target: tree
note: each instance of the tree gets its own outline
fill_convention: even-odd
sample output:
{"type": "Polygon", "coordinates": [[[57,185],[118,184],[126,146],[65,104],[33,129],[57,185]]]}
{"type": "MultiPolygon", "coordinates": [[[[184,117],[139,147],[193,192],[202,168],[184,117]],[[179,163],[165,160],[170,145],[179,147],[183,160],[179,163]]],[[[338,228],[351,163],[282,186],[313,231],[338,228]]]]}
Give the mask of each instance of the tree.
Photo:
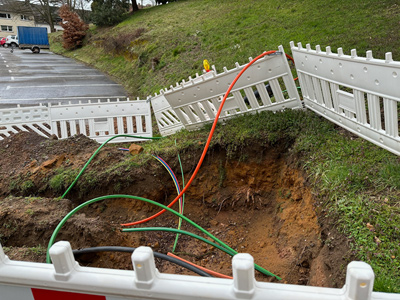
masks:
{"type": "Polygon", "coordinates": [[[82,46],[83,40],[86,35],[86,31],[88,30],[88,25],[83,22],[80,18],[76,12],[71,11],[68,5],[63,5],[59,10],[59,14],[63,21],[62,26],[64,30],[63,33],[63,46],[65,49],[72,50],[82,46]]]}
{"type": "Polygon", "coordinates": [[[128,0],[93,0],[91,7],[92,9],[92,19],[95,24],[99,26],[111,26],[118,23],[122,21],[127,14],[129,9],[129,4],[128,0]]]}
{"type": "Polygon", "coordinates": [[[137,4],[136,0],[132,0],[132,12],[138,11],[139,9],[138,5],[137,4]]]}
{"type": "Polygon", "coordinates": [[[45,23],[49,25],[51,32],[55,31],[54,25],[58,17],[58,10],[62,5],[67,4],[71,8],[77,9],[81,15],[85,20],[88,20],[87,12],[89,0],[25,0],[21,1],[13,0],[0,0],[0,4],[7,6],[15,12],[22,15],[32,15],[36,23],[45,23]]]}

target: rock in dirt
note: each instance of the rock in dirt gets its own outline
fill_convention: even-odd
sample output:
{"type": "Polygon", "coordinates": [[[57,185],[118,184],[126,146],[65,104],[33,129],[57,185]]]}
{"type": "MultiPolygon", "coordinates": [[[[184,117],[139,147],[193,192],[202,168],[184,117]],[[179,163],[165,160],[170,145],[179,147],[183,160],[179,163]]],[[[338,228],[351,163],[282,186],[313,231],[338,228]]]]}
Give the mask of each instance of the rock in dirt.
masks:
{"type": "Polygon", "coordinates": [[[129,150],[130,154],[134,156],[134,155],[138,155],[139,154],[144,150],[143,147],[140,146],[136,144],[132,144],[129,148],[129,150]]]}

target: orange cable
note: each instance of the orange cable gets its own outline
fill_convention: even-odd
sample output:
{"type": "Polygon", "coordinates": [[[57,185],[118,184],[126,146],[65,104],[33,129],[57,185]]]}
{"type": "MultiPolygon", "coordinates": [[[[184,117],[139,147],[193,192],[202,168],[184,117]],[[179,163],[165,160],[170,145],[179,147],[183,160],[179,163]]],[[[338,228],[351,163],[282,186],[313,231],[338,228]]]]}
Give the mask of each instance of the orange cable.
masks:
{"type": "MultiPolygon", "coordinates": [[[[230,85],[222,100],[211,129],[205,146],[196,168],[193,173],[186,185],[180,193],[167,207],[171,207],[179,200],[189,187],[197,174],[202,164],[210,144],[214,132],[220,115],[222,111],[223,106],[230,92],[242,74],[255,62],[259,59],[267,55],[275,53],[277,51],[273,50],[272,51],[268,51],[261,54],[255,58],[244,67],[235,78],[230,85]]],[[[142,220],[123,224],[119,224],[122,226],[131,226],[141,224],[151,220],[162,214],[167,210],[164,209],[150,217],[142,220]]]]}
{"type": "Polygon", "coordinates": [[[196,267],[206,272],[207,273],[216,277],[229,279],[233,279],[233,277],[216,272],[203,267],[186,260],[175,255],[169,252],[168,251],[167,255],[175,258],[187,263],[196,267]]]}

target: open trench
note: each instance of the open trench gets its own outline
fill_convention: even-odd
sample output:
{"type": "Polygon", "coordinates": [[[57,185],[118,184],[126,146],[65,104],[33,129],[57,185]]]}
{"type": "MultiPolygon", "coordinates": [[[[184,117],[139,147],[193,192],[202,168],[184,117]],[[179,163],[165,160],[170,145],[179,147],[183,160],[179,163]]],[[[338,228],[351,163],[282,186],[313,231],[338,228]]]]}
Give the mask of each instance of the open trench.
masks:
{"type": "MultiPolygon", "coordinates": [[[[257,264],[282,278],[282,283],[332,287],[341,287],[344,283],[344,271],[349,259],[347,241],[325,223],[323,213],[319,210],[304,175],[290,161],[283,147],[266,149],[259,146],[249,147],[239,159],[226,159],[225,151],[221,149],[211,150],[197,177],[186,194],[184,215],[206,229],[238,252],[250,253],[257,264]]],[[[80,200],[74,193],[61,200],[37,197],[5,197],[1,199],[0,213],[1,233],[0,240],[8,256],[12,259],[44,261],[44,250],[56,225],[77,204],[96,196],[110,194],[118,179],[114,178],[106,184],[99,185],[80,200]]],[[[152,247],[154,251],[165,253],[172,252],[175,234],[164,232],[139,232],[131,233],[121,232],[120,223],[138,220],[158,212],[159,208],[144,202],[128,199],[112,199],[92,204],[78,212],[66,223],[58,235],[57,240],[68,240],[74,249],[101,246],[120,246],[137,247],[141,245],[152,247]]],[[[141,171],[135,182],[124,186],[121,192],[151,199],[166,205],[175,198],[176,192],[171,179],[164,169],[154,161],[152,169],[141,171]]],[[[175,251],[176,255],[210,269],[231,276],[231,256],[209,245],[185,235],[180,235],[175,251]]],[[[78,256],[78,261],[85,266],[127,269],[132,269],[130,255],[126,253],[105,252],[78,256]]],[[[178,218],[167,212],[155,219],[138,227],[177,227],[178,218]]],[[[160,272],[187,274],[194,273],[165,261],[155,259],[160,272]]],[[[184,173],[188,179],[197,160],[191,157],[184,159],[184,173]]],[[[256,271],[256,279],[262,281],[277,281],[256,271]]],[[[183,222],[182,229],[200,234],[198,230],[183,222]]],[[[181,174],[175,161],[172,165],[180,180],[181,174]]],[[[177,203],[173,208],[178,209],[177,203]]]]}

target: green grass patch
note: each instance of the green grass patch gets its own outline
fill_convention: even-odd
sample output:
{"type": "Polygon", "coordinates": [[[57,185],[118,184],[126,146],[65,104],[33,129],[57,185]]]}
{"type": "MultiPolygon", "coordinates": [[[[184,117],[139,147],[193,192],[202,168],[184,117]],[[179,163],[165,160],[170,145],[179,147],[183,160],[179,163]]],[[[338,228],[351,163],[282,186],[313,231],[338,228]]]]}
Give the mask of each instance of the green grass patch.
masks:
{"type": "Polygon", "coordinates": [[[58,193],[64,192],[73,181],[79,172],[78,170],[74,169],[67,169],[61,168],[56,171],[56,174],[52,177],[50,179],[48,183],[49,187],[53,190],[58,193]]]}

